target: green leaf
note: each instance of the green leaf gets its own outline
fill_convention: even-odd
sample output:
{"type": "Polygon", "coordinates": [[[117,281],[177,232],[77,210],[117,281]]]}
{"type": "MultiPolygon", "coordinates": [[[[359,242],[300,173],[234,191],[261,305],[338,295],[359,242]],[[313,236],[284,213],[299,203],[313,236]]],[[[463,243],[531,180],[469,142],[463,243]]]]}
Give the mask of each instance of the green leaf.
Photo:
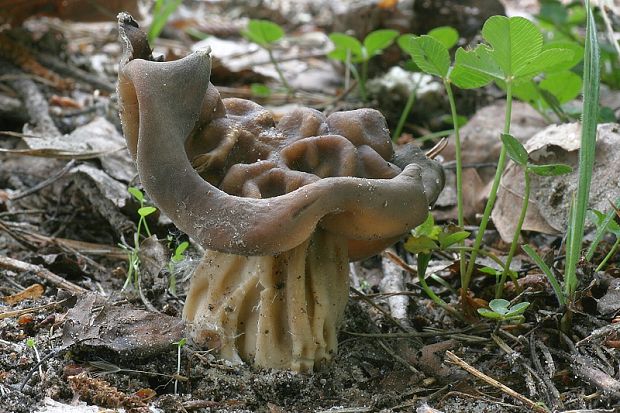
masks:
{"type": "Polygon", "coordinates": [[[448,51],[443,44],[434,38],[426,35],[418,37],[411,35],[405,35],[400,37],[398,43],[400,47],[411,55],[413,61],[426,73],[444,78],[447,76],[450,66],[450,57],[448,51]]]}
{"type": "Polygon", "coordinates": [[[404,246],[406,250],[414,254],[419,254],[421,253],[430,254],[430,252],[438,249],[438,245],[432,239],[427,236],[412,236],[405,242],[404,246]]]}
{"type": "Polygon", "coordinates": [[[138,213],[141,217],[145,217],[149,215],[150,215],[156,211],[157,211],[157,208],[150,206],[145,206],[147,207],[142,207],[138,209],[138,213]]]}
{"type": "Polygon", "coordinates": [[[525,317],[521,315],[517,315],[515,316],[505,316],[503,317],[504,321],[510,322],[516,324],[520,324],[524,322],[525,321],[525,317]]]}
{"type": "Polygon", "coordinates": [[[465,231],[456,231],[458,232],[451,233],[441,232],[438,237],[438,240],[440,244],[440,248],[445,250],[447,248],[466,239],[470,234],[469,232],[465,231]]]}
{"type": "Polygon", "coordinates": [[[568,11],[566,7],[557,0],[548,0],[546,1],[542,1],[541,4],[540,11],[537,17],[540,19],[550,22],[557,26],[561,26],[568,21],[568,11]]]}
{"type": "Polygon", "coordinates": [[[598,229],[602,229],[608,231],[616,236],[620,236],[620,225],[613,219],[614,215],[614,211],[610,211],[611,219],[608,218],[608,216],[597,210],[591,209],[593,210],[588,210],[588,216],[592,222],[594,222],[597,228],[598,229]]]}
{"type": "MultiPolygon", "coordinates": [[[[529,103],[535,107],[542,105],[543,100],[541,96],[538,88],[532,79],[522,79],[515,82],[512,87],[512,92],[513,96],[525,102],[529,103]]],[[[501,89],[505,89],[505,84],[500,84],[501,89]]]]}
{"type": "Polygon", "coordinates": [[[559,104],[564,104],[578,97],[581,92],[582,86],[582,81],[581,77],[573,72],[567,70],[564,71],[547,74],[544,79],[540,82],[539,87],[551,93],[557,100],[559,104]]]}
{"type": "Polygon", "coordinates": [[[552,49],[560,49],[571,50],[573,54],[571,59],[564,61],[547,69],[546,72],[548,73],[566,70],[568,70],[572,68],[576,65],[583,60],[584,52],[584,48],[578,43],[574,41],[555,41],[544,44],[543,50],[552,49]]]}
{"type": "Polygon", "coordinates": [[[504,315],[508,312],[508,309],[510,305],[510,301],[503,299],[494,299],[489,302],[489,307],[495,312],[503,316],[504,315]]]}
{"type": "Polygon", "coordinates": [[[552,48],[543,51],[533,59],[522,64],[514,73],[514,78],[525,78],[532,77],[540,73],[553,70],[558,67],[561,67],[562,63],[572,61],[574,52],[568,49],[552,48]]]}
{"type": "Polygon", "coordinates": [[[174,254],[170,259],[174,262],[179,262],[183,260],[184,258],[184,253],[188,247],[189,246],[189,242],[185,241],[181,243],[176,247],[174,254]]]}
{"type": "Polygon", "coordinates": [[[523,314],[528,307],[530,306],[530,302],[522,302],[517,304],[516,304],[509,308],[509,311],[504,315],[507,317],[514,317],[523,314]]]}
{"type": "Polygon", "coordinates": [[[267,20],[250,20],[246,29],[241,34],[247,39],[258,44],[263,47],[267,47],[271,44],[281,39],[284,35],[284,30],[277,24],[267,20]]]}
{"type": "Polygon", "coordinates": [[[562,164],[556,164],[540,165],[528,164],[527,169],[536,175],[543,176],[557,176],[566,174],[572,172],[572,168],[568,165],[562,164]]]}
{"type": "Polygon", "coordinates": [[[396,37],[398,36],[398,32],[395,30],[383,29],[374,31],[367,35],[364,40],[363,45],[366,51],[366,58],[368,59],[373,56],[379,53],[384,49],[391,45],[396,37]]]}
{"type": "Polygon", "coordinates": [[[363,56],[362,45],[355,37],[341,33],[330,33],[329,38],[334,45],[335,49],[328,54],[329,58],[346,62],[347,60],[348,51],[349,51],[351,60],[354,63],[362,61],[363,56]]]}
{"type": "Polygon", "coordinates": [[[450,81],[460,88],[467,89],[478,88],[486,85],[494,79],[503,79],[503,73],[491,55],[489,47],[485,45],[478,45],[475,49],[467,51],[462,48],[457,49],[455,56],[455,64],[450,76],[450,81]]]}
{"type": "Polygon", "coordinates": [[[526,166],[528,161],[528,154],[526,150],[519,140],[508,134],[501,134],[501,139],[505,147],[508,154],[512,160],[516,163],[521,166],[526,166]]]}
{"type": "Polygon", "coordinates": [[[534,261],[547,277],[552,287],[560,305],[563,306],[566,304],[566,298],[558,281],[551,269],[549,267],[542,259],[539,255],[533,248],[526,244],[521,246],[522,248],[530,258],[534,261]]]}
{"type": "Polygon", "coordinates": [[[264,97],[262,98],[269,97],[271,94],[271,89],[267,86],[261,83],[252,83],[250,87],[251,92],[253,96],[260,97],[264,97]]]}
{"type": "Polygon", "coordinates": [[[423,223],[419,225],[411,231],[413,236],[426,236],[432,239],[437,239],[438,234],[441,232],[441,228],[435,225],[433,215],[429,213],[427,217],[423,223]]]}
{"type": "Polygon", "coordinates": [[[502,315],[495,312],[491,310],[484,308],[480,308],[476,310],[480,315],[486,318],[498,320],[502,319],[503,317],[502,315]]]}
{"type": "Polygon", "coordinates": [[[542,52],[543,39],[542,35],[537,27],[530,21],[522,17],[491,16],[485,23],[482,30],[482,35],[487,42],[492,46],[491,54],[493,58],[502,70],[505,78],[511,78],[524,71],[528,64],[536,58],[542,52]]]}
{"type": "Polygon", "coordinates": [[[433,29],[426,34],[434,38],[440,42],[446,49],[450,49],[456,45],[459,39],[459,35],[457,30],[452,27],[448,26],[442,26],[433,29]]]}
{"type": "Polygon", "coordinates": [[[165,0],[161,1],[157,1],[155,9],[153,15],[153,20],[149,28],[147,36],[148,42],[152,44],[153,42],[159,35],[165,26],[170,16],[176,9],[180,4],[183,0],[165,0]]]}
{"type": "Polygon", "coordinates": [[[144,201],[144,196],[143,194],[138,188],[134,187],[130,187],[129,186],[128,191],[137,201],[142,202],[144,201]]]}
{"type": "Polygon", "coordinates": [[[497,277],[497,276],[502,274],[502,271],[491,267],[483,267],[479,269],[479,272],[497,277]]]}

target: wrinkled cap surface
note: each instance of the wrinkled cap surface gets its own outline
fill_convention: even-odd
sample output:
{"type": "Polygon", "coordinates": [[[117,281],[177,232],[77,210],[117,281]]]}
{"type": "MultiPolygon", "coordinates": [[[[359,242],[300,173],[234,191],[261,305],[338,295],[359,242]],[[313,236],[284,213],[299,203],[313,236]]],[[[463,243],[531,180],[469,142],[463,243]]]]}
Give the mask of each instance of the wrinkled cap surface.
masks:
{"type": "Polygon", "coordinates": [[[209,81],[210,59],[208,51],[197,52],[174,62],[154,62],[143,34],[129,15],[120,14],[119,27],[124,53],[119,70],[118,88],[122,122],[129,149],[136,160],[143,185],[156,204],[183,230],[191,235],[207,248],[244,255],[270,255],[289,250],[307,240],[318,224],[328,231],[350,239],[351,258],[359,258],[377,252],[423,221],[443,186],[443,173],[440,165],[424,156],[417,147],[409,146],[394,153],[384,117],[374,108],[332,113],[329,117],[311,108],[296,109],[276,123],[268,110],[253,102],[241,99],[221,99],[217,90],[209,81]]]}

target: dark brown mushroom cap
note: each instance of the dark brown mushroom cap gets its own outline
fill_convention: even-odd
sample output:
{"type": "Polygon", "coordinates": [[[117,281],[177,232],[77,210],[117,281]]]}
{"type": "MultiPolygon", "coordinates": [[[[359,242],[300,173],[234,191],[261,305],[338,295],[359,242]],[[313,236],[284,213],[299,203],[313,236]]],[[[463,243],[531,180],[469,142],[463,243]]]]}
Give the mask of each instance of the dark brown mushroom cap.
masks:
{"type": "Polygon", "coordinates": [[[379,112],[369,109],[336,113],[326,118],[320,112],[310,109],[295,110],[275,125],[269,112],[256,103],[240,99],[220,99],[218,91],[209,83],[210,62],[209,51],[199,51],[177,61],[167,62],[152,62],[150,50],[136,34],[137,26],[128,14],[119,14],[119,27],[124,53],[119,69],[118,91],[123,127],[130,151],[136,160],[143,185],[155,203],[181,229],[191,235],[206,248],[241,255],[272,255],[292,249],[307,239],[317,226],[351,239],[351,257],[356,258],[376,252],[423,221],[443,186],[443,173],[439,164],[426,158],[416,148],[394,155],[384,118],[379,112]]]}

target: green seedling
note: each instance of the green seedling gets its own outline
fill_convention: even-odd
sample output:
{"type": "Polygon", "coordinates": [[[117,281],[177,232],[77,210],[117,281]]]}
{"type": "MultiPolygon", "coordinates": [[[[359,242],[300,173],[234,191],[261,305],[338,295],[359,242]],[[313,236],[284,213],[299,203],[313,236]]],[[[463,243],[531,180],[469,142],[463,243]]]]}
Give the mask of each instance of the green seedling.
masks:
{"type": "MultiPolygon", "coordinates": [[[[181,366],[181,351],[182,347],[186,345],[187,341],[187,338],[183,338],[177,342],[173,343],[177,346],[177,367],[176,376],[180,378],[181,366]]],[[[174,388],[174,392],[175,396],[177,394],[178,386],[178,378],[175,378],[174,388]]]]}
{"type": "Polygon", "coordinates": [[[508,322],[518,324],[520,324],[526,320],[523,314],[530,305],[530,302],[522,302],[511,306],[509,301],[504,299],[494,299],[489,302],[489,308],[480,308],[476,311],[483,317],[501,322],[508,322]]]}
{"type": "MultiPolygon", "coordinates": [[[[449,73],[450,82],[461,88],[469,89],[482,87],[494,81],[506,90],[506,107],[503,134],[510,135],[510,126],[513,94],[512,89],[515,84],[532,78],[573,58],[573,51],[562,48],[543,48],[543,35],[534,24],[522,17],[493,16],[486,21],[482,30],[482,35],[487,44],[480,44],[470,51],[460,48],[456,51],[454,67],[449,73]]],[[[485,231],[496,199],[502,174],[507,160],[507,147],[502,145],[495,175],[476,238],[473,245],[473,250],[462,280],[462,301],[464,302],[485,231]]],[[[445,71],[446,63],[445,57],[439,60],[435,59],[437,65],[445,71]]]]}
{"type": "MultiPolygon", "coordinates": [[[[527,151],[520,141],[511,135],[502,133],[501,137],[503,146],[506,150],[509,157],[524,170],[524,188],[523,199],[521,209],[507,258],[505,263],[504,270],[496,287],[496,298],[501,298],[505,282],[510,272],[510,266],[518,245],[520,234],[526,215],[529,204],[529,200],[531,185],[531,174],[542,176],[556,176],[569,173],[573,170],[570,166],[562,164],[555,164],[539,165],[530,163],[527,151]]],[[[517,282],[516,277],[513,281],[517,282]]]]}
{"type": "Polygon", "coordinates": [[[522,248],[526,253],[538,266],[543,272],[549,281],[553,289],[559,304],[563,308],[566,304],[566,300],[561,286],[552,270],[544,261],[534,249],[528,245],[523,245],[522,248]]]}
{"type": "MultiPolygon", "coordinates": [[[[397,42],[403,51],[410,54],[412,61],[425,73],[436,76],[442,79],[449,101],[455,138],[456,181],[457,191],[457,222],[459,227],[464,228],[462,169],[462,163],[460,133],[460,124],[452,89],[450,75],[452,70],[450,58],[449,49],[455,46],[459,38],[458,32],[450,27],[442,27],[432,30],[428,35],[420,36],[406,34],[399,37],[397,42]]],[[[465,252],[460,253],[460,272],[462,278],[465,274],[465,252]]],[[[407,117],[413,103],[412,96],[416,96],[413,90],[411,95],[405,110],[407,117]]]]}
{"type": "Polygon", "coordinates": [[[44,379],[44,375],[41,364],[41,360],[40,355],[37,348],[35,339],[31,337],[26,340],[26,345],[34,351],[35,355],[38,365],[38,369],[40,377],[43,382],[44,379]]]}
{"type": "Polygon", "coordinates": [[[272,92],[270,88],[266,85],[261,83],[254,83],[250,85],[250,90],[252,94],[252,96],[262,98],[267,98],[271,96],[272,92]]]}
{"type": "Polygon", "coordinates": [[[374,31],[367,35],[362,42],[352,36],[342,33],[333,33],[328,36],[334,45],[334,50],[328,53],[328,57],[332,59],[344,62],[358,83],[361,97],[363,101],[367,101],[366,84],[368,73],[368,63],[371,58],[379,54],[393,43],[394,39],[398,36],[398,32],[394,30],[383,29],[374,31]],[[361,65],[361,74],[355,65],[361,65]]]}
{"type": "Polygon", "coordinates": [[[597,272],[603,270],[609,259],[615,255],[620,245],[620,225],[613,219],[614,215],[620,216],[619,210],[614,208],[606,215],[599,211],[593,209],[589,211],[590,215],[590,219],[594,222],[597,228],[597,233],[605,234],[606,233],[610,233],[614,235],[616,239],[612,247],[599,264],[595,270],[597,272]],[[611,215],[611,219],[607,218],[611,215]]]}
{"type": "Polygon", "coordinates": [[[139,202],[140,206],[137,211],[140,218],[138,222],[137,229],[133,237],[133,246],[129,245],[125,242],[119,244],[120,247],[127,251],[128,257],[128,264],[127,277],[123,287],[124,289],[133,282],[134,286],[138,285],[140,266],[139,249],[141,236],[143,238],[142,230],[144,229],[147,237],[152,236],[146,220],[147,217],[157,211],[157,208],[150,206],[145,206],[145,200],[144,195],[137,187],[129,187],[128,192],[139,202]]]}
{"type": "Polygon", "coordinates": [[[453,246],[460,243],[469,236],[469,232],[435,225],[433,215],[428,213],[427,220],[413,230],[412,229],[411,235],[404,245],[405,249],[416,255],[417,261],[417,271],[419,283],[427,295],[438,305],[445,310],[455,315],[460,316],[445,301],[435,294],[433,290],[429,287],[426,281],[426,271],[433,252],[438,251],[447,251],[453,246]]]}
{"type": "Polygon", "coordinates": [[[286,89],[288,94],[292,94],[294,91],[286,79],[278,63],[273,54],[273,46],[284,37],[285,32],[281,26],[273,22],[266,20],[250,20],[245,30],[240,33],[248,40],[255,43],[267,51],[269,58],[275,69],[282,84],[286,89]]]}
{"type": "MultiPolygon", "coordinates": [[[[424,64],[424,62],[414,56],[420,56],[416,49],[420,41],[413,41],[419,37],[409,34],[405,34],[398,38],[397,43],[403,51],[410,54],[412,58],[411,62],[417,69],[429,74],[435,74],[421,68],[420,63],[424,64]]],[[[458,32],[454,28],[447,26],[442,26],[429,31],[428,36],[432,37],[442,44],[446,51],[455,46],[459,38],[458,32]]],[[[399,119],[397,126],[394,131],[392,138],[394,142],[401,135],[404,124],[410,113],[414,103],[419,84],[415,84],[410,92],[408,99],[399,119]]]]}
{"type": "Polygon", "coordinates": [[[172,294],[176,296],[176,278],[174,270],[174,266],[185,259],[185,251],[189,246],[189,242],[183,240],[175,249],[173,255],[172,255],[168,264],[168,269],[170,274],[169,283],[169,289],[172,294]]]}
{"type": "Polygon", "coordinates": [[[607,232],[607,228],[610,223],[616,215],[616,209],[620,207],[620,198],[617,198],[615,204],[610,202],[612,206],[612,208],[605,216],[603,220],[599,222],[595,219],[592,220],[596,225],[597,229],[594,237],[590,244],[585,257],[587,261],[591,261],[596,250],[598,246],[607,232]]]}
{"type": "Polygon", "coordinates": [[[149,44],[153,44],[154,41],[159,35],[165,26],[170,16],[178,7],[181,4],[182,0],[156,0],[154,5],[153,16],[153,20],[147,34],[149,44]]]}

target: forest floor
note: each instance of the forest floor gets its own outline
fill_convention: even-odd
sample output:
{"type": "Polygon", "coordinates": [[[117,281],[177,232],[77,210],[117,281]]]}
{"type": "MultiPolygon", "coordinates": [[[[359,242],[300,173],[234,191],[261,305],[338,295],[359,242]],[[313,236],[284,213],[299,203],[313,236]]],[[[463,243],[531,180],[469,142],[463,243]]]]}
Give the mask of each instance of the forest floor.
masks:
{"type": "MultiPolygon", "coordinates": [[[[121,50],[114,12],[110,18],[87,24],[37,16],[0,33],[0,364],[0,412],[100,412],[121,409],[130,412],[440,412],[620,412],[620,256],[611,257],[603,272],[584,262],[579,268],[580,282],[569,331],[562,331],[562,315],[548,281],[522,251],[512,264],[521,279],[521,293],[508,283],[505,298],[531,302],[522,323],[498,323],[468,313],[459,318],[439,307],[423,293],[414,271],[404,271],[402,263],[415,267],[414,257],[399,242],[389,253],[351,264],[351,294],[339,335],[338,352],[330,364],[310,374],[264,369],[219,360],[213,352],[178,343],[186,337],[181,314],[191,273],[204,251],[191,242],[181,262],[170,261],[175,246],[188,239],[161,213],[147,216],[153,237],[143,240],[139,249],[141,283],[127,286],[128,252],[137,229],[139,203],[127,190],[141,185],[121,132],[115,86],[121,50]],[[168,288],[171,274],[176,278],[176,295],[168,288]]],[[[298,104],[329,112],[373,105],[384,113],[392,130],[407,98],[377,81],[365,105],[353,91],[343,86],[343,67],[324,56],[330,45],[325,33],[350,29],[361,35],[386,26],[404,32],[423,32],[442,22],[439,11],[412,12],[410,2],[286,2],[234,1],[226,2],[184,2],[155,43],[154,51],[174,59],[209,44],[215,60],[211,80],[225,97],[255,98],[278,117],[298,104]],[[267,53],[239,36],[248,17],[273,20],[286,28],[287,39],[275,53],[295,92],[291,96],[281,90],[267,53]],[[249,87],[254,83],[269,84],[272,93],[264,96],[249,87]]],[[[400,143],[446,128],[447,100],[431,82],[427,93],[418,97],[400,143]]],[[[458,95],[461,113],[473,119],[482,108],[488,107],[471,136],[484,135],[479,130],[501,127],[489,110],[503,111],[502,92],[490,87],[482,91],[458,95]]],[[[439,252],[431,261],[428,273],[442,279],[431,288],[455,309],[461,311],[457,255],[439,252]]],[[[526,230],[522,236],[562,273],[563,234],[548,235],[526,230]]],[[[471,280],[469,306],[483,306],[493,297],[496,278],[479,269],[493,265],[481,259],[471,280]]],[[[530,136],[546,127],[546,121],[524,104],[518,104],[515,123],[530,136]]],[[[406,60],[395,45],[370,65],[370,78],[378,77],[406,60]]],[[[503,259],[509,247],[493,226],[485,234],[483,248],[503,259]]],[[[478,32],[486,15],[447,22],[466,34],[478,32]]],[[[455,222],[455,210],[447,196],[437,207],[436,223],[455,222]]],[[[537,9],[537,2],[507,2],[510,12],[531,16],[537,9]]],[[[504,6],[498,2],[470,2],[490,13],[504,6]]],[[[593,261],[599,263],[614,241],[608,236],[593,261]]],[[[476,202],[472,200],[470,232],[476,233],[476,202]]],[[[469,187],[475,195],[485,192],[482,181],[469,187]]],[[[471,163],[484,166],[497,161],[474,157],[471,163]]],[[[70,16],[76,20],[90,20],[86,11],[70,16]]],[[[481,144],[473,152],[494,152],[481,144]]]]}

